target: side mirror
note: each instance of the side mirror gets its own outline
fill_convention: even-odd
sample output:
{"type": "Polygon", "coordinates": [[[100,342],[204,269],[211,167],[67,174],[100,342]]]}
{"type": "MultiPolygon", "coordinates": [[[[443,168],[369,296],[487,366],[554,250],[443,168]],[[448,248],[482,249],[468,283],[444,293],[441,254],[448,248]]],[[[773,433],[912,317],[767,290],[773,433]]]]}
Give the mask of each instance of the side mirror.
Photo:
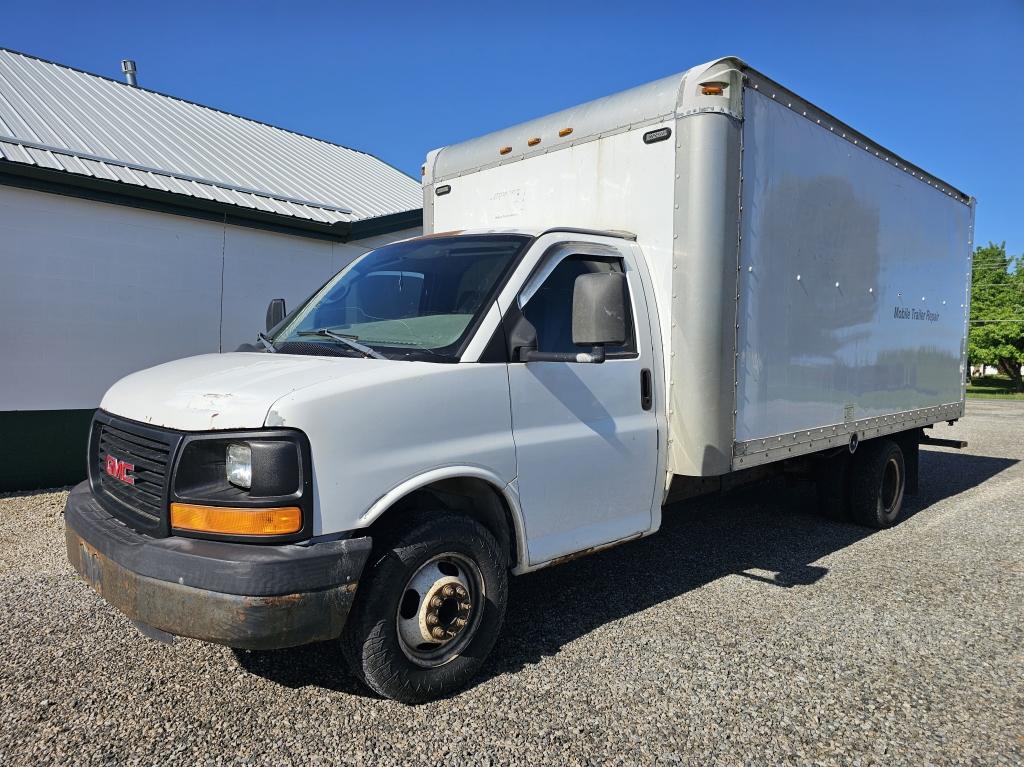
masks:
{"type": "Polygon", "coordinates": [[[593,273],[578,276],[574,283],[572,314],[572,336],[574,345],[591,347],[590,351],[574,353],[537,351],[537,332],[521,313],[512,326],[509,336],[511,358],[522,362],[543,361],[556,362],[603,363],[605,359],[605,346],[618,346],[625,343],[627,334],[626,276],[621,273],[593,273]]]}
{"type": "Polygon", "coordinates": [[[572,337],[575,345],[590,347],[617,346],[626,343],[626,274],[619,272],[586,273],[578,276],[574,284],[572,316],[572,337]]]}
{"type": "Polygon", "coordinates": [[[277,298],[271,300],[268,306],[266,314],[266,326],[265,330],[269,332],[270,330],[283,321],[286,315],[286,306],[284,298],[277,298]]]}

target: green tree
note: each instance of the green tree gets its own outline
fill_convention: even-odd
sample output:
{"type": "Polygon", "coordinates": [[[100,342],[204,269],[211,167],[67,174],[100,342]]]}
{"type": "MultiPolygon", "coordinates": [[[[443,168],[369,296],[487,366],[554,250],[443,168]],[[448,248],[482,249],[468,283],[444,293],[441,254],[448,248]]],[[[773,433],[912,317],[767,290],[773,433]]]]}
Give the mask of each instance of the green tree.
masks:
{"type": "Polygon", "coordinates": [[[1024,270],[1024,258],[1007,256],[1005,242],[999,245],[992,243],[976,249],[973,260],[972,275],[971,320],[969,336],[969,359],[974,364],[993,365],[1010,378],[1016,391],[1024,391],[1021,368],[1024,363],[1024,270]]]}

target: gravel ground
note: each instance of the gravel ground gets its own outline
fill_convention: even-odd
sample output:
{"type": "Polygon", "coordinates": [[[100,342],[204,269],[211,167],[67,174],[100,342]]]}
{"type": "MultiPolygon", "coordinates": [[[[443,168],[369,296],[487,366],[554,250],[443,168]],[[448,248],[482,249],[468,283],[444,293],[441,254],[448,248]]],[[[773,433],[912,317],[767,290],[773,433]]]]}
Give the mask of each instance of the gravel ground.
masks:
{"type": "Polygon", "coordinates": [[[807,489],[770,486],[669,510],[660,535],[514,581],[505,633],[476,686],[454,698],[414,708],[370,697],[346,673],[335,645],[236,656],[228,649],[186,640],[169,647],[145,638],[76,578],[64,559],[61,511],[64,491],[0,497],[0,750],[6,764],[326,764],[330,763],[497,764],[683,763],[688,764],[1024,764],[1024,463],[1024,403],[970,401],[965,422],[935,433],[971,440],[967,451],[922,450],[922,493],[909,501],[908,516],[894,529],[876,534],[814,517],[807,489]]]}

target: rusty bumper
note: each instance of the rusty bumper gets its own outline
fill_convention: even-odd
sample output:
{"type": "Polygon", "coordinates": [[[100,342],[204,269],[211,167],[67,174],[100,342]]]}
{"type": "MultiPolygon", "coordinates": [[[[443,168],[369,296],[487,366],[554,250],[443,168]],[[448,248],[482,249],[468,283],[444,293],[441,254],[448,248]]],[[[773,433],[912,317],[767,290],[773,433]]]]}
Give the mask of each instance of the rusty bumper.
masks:
{"type": "Polygon", "coordinates": [[[339,637],[353,600],[360,575],[371,548],[370,538],[356,538],[305,545],[264,546],[175,538],[151,538],[123,526],[98,503],[84,482],[73,490],[64,509],[68,558],[77,571],[105,600],[132,619],[168,633],[248,649],[276,649],[339,637]]]}

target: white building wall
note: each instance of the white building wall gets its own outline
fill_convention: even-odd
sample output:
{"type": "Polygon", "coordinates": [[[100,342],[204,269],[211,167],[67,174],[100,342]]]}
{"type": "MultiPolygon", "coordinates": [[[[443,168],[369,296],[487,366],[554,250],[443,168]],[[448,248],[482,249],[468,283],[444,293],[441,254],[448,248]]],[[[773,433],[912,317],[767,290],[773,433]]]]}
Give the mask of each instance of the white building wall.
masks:
{"type": "Polygon", "coordinates": [[[413,230],[342,244],[0,185],[0,411],[82,409],[96,407],[104,391],[116,380],[131,372],[177,358],[201,353],[232,350],[244,342],[253,342],[257,331],[263,329],[266,307],[271,298],[285,298],[290,309],[356,256],[375,246],[420,233],[413,230]]]}

